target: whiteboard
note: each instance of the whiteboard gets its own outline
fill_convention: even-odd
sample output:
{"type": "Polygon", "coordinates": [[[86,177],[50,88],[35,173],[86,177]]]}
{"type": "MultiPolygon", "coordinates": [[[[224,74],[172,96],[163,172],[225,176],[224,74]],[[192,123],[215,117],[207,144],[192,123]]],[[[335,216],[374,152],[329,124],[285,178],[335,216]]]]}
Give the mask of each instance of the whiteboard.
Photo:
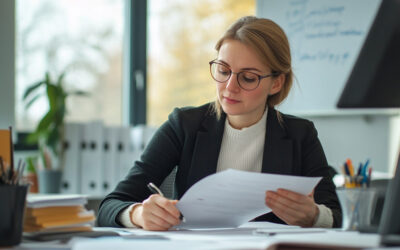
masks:
{"type": "Polygon", "coordinates": [[[278,107],[282,112],[297,113],[320,113],[336,111],[336,104],[357,58],[363,43],[382,0],[257,0],[257,16],[268,18],[280,25],[288,36],[292,55],[292,66],[296,78],[288,98],[278,107]]]}

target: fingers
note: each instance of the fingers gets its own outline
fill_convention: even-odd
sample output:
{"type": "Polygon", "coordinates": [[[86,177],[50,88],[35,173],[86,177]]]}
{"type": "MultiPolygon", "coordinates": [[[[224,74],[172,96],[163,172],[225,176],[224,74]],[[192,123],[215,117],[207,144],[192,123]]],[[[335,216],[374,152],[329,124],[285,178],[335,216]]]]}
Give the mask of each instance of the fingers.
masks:
{"type": "Polygon", "coordinates": [[[275,212],[275,211],[280,214],[287,214],[289,218],[290,217],[291,217],[295,218],[300,216],[302,210],[304,210],[300,208],[305,205],[293,199],[295,197],[289,197],[282,194],[277,193],[273,192],[268,192],[267,195],[267,206],[269,203],[269,207],[275,212]]]}
{"type": "Polygon", "coordinates": [[[305,227],[309,227],[312,226],[318,213],[318,209],[312,197],[304,195],[294,192],[286,190],[280,189],[276,192],[270,191],[266,192],[266,205],[271,208],[274,214],[290,225],[297,225],[305,227]]]}
{"type": "Polygon", "coordinates": [[[312,192],[307,196],[313,199],[314,201],[314,191],[315,191],[313,188],[312,192]]]}
{"type": "Polygon", "coordinates": [[[278,189],[277,192],[280,197],[284,197],[292,201],[299,203],[308,203],[310,198],[302,194],[287,190],[283,189],[278,189]]]}
{"type": "Polygon", "coordinates": [[[180,215],[179,210],[175,207],[174,202],[167,199],[159,195],[152,195],[143,202],[141,214],[142,220],[142,225],[143,229],[150,230],[167,230],[171,227],[180,223],[179,216],[180,215]]]}
{"type": "Polygon", "coordinates": [[[304,206],[308,207],[310,204],[314,204],[313,195],[313,193],[310,194],[306,196],[306,195],[283,189],[278,189],[275,197],[279,199],[280,201],[285,203],[287,205],[292,205],[297,207],[300,206],[304,206]]]}
{"type": "Polygon", "coordinates": [[[288,208],[283,206],[280,204],[268,203],[267,201],[267,205],[271,208],[273,212],[277,217],[281,219],[289,225],[295,225],[299,224],[297,222],[298,215],[295,215],[293,211],[288,211],[288,208]]]}
{"type": "Polygon", "coordinates": [[[160,196],[156,195],[156,202],[160,207],[164,209],[170,214],[174,217],[179,219],[180,213],[180,212],[175,206],[178,201],[176,200],[170,200],[160,196]]]}

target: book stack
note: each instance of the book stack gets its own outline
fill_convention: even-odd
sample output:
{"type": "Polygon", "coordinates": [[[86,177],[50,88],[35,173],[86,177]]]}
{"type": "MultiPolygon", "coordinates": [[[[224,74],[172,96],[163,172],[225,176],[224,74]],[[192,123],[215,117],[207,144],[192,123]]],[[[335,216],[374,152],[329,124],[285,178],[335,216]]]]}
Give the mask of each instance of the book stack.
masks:
{"type": "Polygon", "coordinates": [[[56,232],[68,232],[91,231],[95,220],[95,215],[93,211],[88,211],[84,206],[87,202],[87,198],[82,195],[52,195],[28,194],[23,229],[24,233],[56,232]]]}

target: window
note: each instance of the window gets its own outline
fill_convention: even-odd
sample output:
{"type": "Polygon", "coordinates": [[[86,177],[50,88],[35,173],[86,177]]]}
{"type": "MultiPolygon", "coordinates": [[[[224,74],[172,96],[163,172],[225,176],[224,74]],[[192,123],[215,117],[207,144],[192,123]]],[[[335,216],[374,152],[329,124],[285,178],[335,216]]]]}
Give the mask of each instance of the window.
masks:
{"type": "Polygon", "coordinates": [[[36,82],[43,79],[47,71],[54,78],[65,72],[65,88],[71,90],[83,90],[89,93],[89,97],[69,97],[67,121],[85,121],[97,119],[103,120],[106,124],[117,125],[122,123],[122,66],[124,22],[124,0],[56,0],[17,0],[16,5],[17,15],[16,26],[17,41],[16,80],[16,123],[18,131],[33,130],[39,120],[47,110],[46,98],[39,99],[27,110],[21,98],[27,87],[36,82]]]}
{"type": "Polygon", "coordinates": [[[216,57],[215,44],[229,26],[241,16],[250,15],[255,15],[255,0],[221,0],[217,1],[211,0],[199,0],[195,1],[175,0],[168,1],[158,0],[150,0],[148,8],[148,55],[147,64],[148,68],[147,91],[147,123],[154,126],[158,126],[167,119],[168,114],[176,107],[201,105],[214,100],[216,90],[210,75],[208,62],[216,57]]]}

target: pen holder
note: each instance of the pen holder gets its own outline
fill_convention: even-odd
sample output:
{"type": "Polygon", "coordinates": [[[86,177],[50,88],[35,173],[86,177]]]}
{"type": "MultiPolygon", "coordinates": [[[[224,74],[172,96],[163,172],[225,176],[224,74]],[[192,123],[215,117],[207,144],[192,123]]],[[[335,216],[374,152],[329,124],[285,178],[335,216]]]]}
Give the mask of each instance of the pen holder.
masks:
{"type": "Polygon", "coordinates": [[[8,247],[17,245],[21,242],[22,234],[22,230],[24,210],[25,206],[26,196],[28,189],[29,185],[0,185],[0,213],[1,217],[0,222],[0,247],[8,247]]]}
{"type": "Polygon", "coordinates": [[[372,231],[372,221],[375,210],[377,197],[377,190],[372,188],[338,188],[336,190],[342,210],[342,230],[367,231],[372,231]]]}

